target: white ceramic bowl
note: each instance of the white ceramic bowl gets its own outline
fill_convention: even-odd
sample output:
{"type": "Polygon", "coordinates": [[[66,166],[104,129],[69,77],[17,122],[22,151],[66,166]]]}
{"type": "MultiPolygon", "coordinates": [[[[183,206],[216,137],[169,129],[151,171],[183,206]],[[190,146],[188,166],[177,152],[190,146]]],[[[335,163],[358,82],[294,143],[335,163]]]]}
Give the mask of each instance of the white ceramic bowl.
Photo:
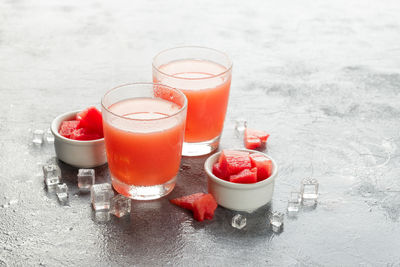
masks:
{"type": "Polygon", "coordinates": [[[251,184],[246,184],[232,183],[221,179],[215,176],[212,172],[212,166],[218,161],[221,151],[210,156],[206,161],[204,165],[205,170],[208,176],[208,192],[213,195],[219,205],[232,210],[239,211],[251,212],[268,203],[272,198],[274,189],[274,185],[278,170],[276,162],[269,156],[258,151],[243,149],[233,149],[237,151],[247,151],[247,152],[260,154],[266,157],[272,161],[273,169],[271,176],[265,180],[251,184]]]}
{"type": "Polygon", "coordinates": [[[66,120],[70,120],[74,119],[76,115],[79,111],[74,111],[60,115],[54,119],[51,125],[51,130],[55,138],[54,144],[56,155],[60,160],[66,163],[76,167],[83,168],[89,168],[99,166],[105,164],[107,161],[106,155],[104,138],[95,140],[87,141],[82,141],[69,139],[64,137],[60,135],[58,131],[60,126],[62,122],[66,120]]]}

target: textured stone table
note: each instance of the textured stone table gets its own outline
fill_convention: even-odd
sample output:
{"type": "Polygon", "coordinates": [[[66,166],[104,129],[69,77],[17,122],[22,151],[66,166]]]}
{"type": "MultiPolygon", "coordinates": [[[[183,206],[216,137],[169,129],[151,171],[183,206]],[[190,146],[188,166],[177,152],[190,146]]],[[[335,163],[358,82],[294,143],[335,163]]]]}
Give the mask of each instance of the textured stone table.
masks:
{"type": "MultiPolygon", "coordinates": [[[[49,266],[205,265],[340,266],[400,266],[400,6],[399,1],[356,1],[340,0],[318,1],[198,1],[113,1],[1,0],[0,5],[0,95],[0,266],[44,265],[49,266]],[[53,148],[47,144],[38,150],[31,143],[31,130],[45,129],[57,114],[98,104],[102,95],[113,86],[132,81],[149,81],[151,77],[151,58],[164,48],[193,44],[217,48],[230,54],[234,63],[232,88],[221,148],[240,147],[241,143],[233,134],[233,120],[240,116],[247,119],[251,127],[267,130],[271,134],[267,152],[278,161],[280,170],[272,203],[252,214],[247,214],[248,226],[240,231],[229,226],[233,212],[219,207],[213,220],[201,223],[193,221],[191,214],[168,203],[169,198],[206,190],[206,177],[202,167],[206,157],[183,158],[182,162],[191,166],[180,171],[177,186],[170,196],[160,200],[147,202],[133,201],[132,216],[103,223],[96,220],[89,204],[89,195],[77,195],[76,169],[59,162],[63,176],[71,190],[70,206],[60,206],[54,197],[45,191],[38,164],[55,160],[53,148]],[[266,223],[266,213],[271,210],[285,210],[289,193],[299,188],[300,180],[310,176],[320,180],[320,200],[315,210],[301,212],[296,220],[286,219],[283,233],[273,234],[266,223]]],[[[99,180],[109,180],[107,165],[96,169],[99,180]]]]}

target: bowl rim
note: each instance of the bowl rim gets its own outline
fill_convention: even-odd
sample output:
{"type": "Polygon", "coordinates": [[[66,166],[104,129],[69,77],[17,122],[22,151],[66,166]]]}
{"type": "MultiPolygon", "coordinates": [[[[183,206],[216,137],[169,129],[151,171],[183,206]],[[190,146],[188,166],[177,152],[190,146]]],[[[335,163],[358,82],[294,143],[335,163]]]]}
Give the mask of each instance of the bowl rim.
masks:
{"type": "Polygon", "coordinates": [[[63,142],[72,144],[77,145],[83,145],[99,144],[104,142],[104,137],[100,139],[92,140],[75,140],[67,138],[59,134],[58,130],[62,122],[70,118],[71,118],[78,113],[82,111],[83,110],[75,110],[77,111],[72,111],[66,112],[57,116],[52,122],[50,127],[51,131],[55,137],[56,138],[63,142]]]}
{"type": "Polygon", "coordinates": [[[262,152],[255,150],[240,148],[239,149],[235,148],[236,149],[228,149],[226,150],[242,151],[260,154],[266,157],[272,161],[273,167],[273,171],[270,177],[262,181],[250,184],[233,183],[221,179],[217,177],[213,174],[211,168],[208,166],[212,166],[215,163],[222,151],[220,151],[208,157],[204,164],[204,168],[210,179],[219,184],[225,187],[236,189],[242,189],[244,190],[249,189],[253,189],[263,187],[269,184],[274,182],[278,172],[278,166],[275,161],[272,157],[262,152]]]}

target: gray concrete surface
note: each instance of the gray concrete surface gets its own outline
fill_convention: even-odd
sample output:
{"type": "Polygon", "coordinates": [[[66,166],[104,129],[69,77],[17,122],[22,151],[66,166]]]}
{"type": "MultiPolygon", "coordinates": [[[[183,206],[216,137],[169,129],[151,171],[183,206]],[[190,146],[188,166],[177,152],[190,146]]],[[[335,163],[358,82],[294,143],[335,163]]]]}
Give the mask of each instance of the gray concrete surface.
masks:
{"type": "MultiPolygon", "coordinates": [[[[174,265],[243,266],[400,266],[400,5],[398,1],[359,1],[339,0],[317,1],[179,1],[115,1],[1,0],[0,7],[0,266],[129,266],[174,265]],[[219,207],[212,221],[200,223],[193,220],[191,214],[167,203],[169,198],[206,190],[206,177],[202,167],[205,157],[182,159],[191,166],[180,172],[177,188],[167,198],[149,202],[134,201],[130,217],[100,223],[94,217],[89,204],[89,196],[76,194],[76,169],[59,162],[64,177],[71,190],[70,206],[61,207],[54,197],[45,191],[38,165],[55,160],[53,147],[46,145],[39,149],[30,144],[31,131],[38,128],[46,128],[55,116],[64,112],[99,104],[101,96],[111,87],[127,82],[151,80],[151,59],[160,49],[189,44],[213,47],[227,52],[234,61],[232,89],[221,148],[241,147],[241,142],[233,135],[233,120],[239,116],[247,118],[250,126],[268,131],[271,135],[267,152],[278,161],[280,171],[272,204],[248,215],[248,226],[241,232],[230,227],[231,211],[219,207]],[[290,191],[298,189],[302,177],[315,176],[320,182],[320,200],[317,209],[301,212],[296,220],[285,219],[284,231],[278,235],[271,232],[266,224],[266,214],[270,209],[283,211],[290,191]]],[[[100,180],[109,180],[108,168],[104,166],[96,169],[100,180]]]]}

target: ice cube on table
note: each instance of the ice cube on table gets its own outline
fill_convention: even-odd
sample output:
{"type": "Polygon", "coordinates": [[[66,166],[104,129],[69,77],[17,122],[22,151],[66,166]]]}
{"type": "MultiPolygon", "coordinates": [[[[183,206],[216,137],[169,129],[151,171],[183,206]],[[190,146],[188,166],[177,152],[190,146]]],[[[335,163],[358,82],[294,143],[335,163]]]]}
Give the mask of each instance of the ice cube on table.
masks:
{"type": "Polygon", "coordinates": [[[280,212],[276,211],[273,211],[270,215],[270,223],[273,231],[275,232],[279,232],[282,230],[283,226],[284,214],[280,212]]]}
{"type": "Polygon", "coordinates": [[[44,138],[48,144],[53,144],[54,142],[54,136],[51,131],[52,130],[48,129],[47,130],[44,134],[44,138]]]}
{"type": "Polygon", "coordinates": [[[239,118],[235,120],[235,132],[238,137],[242,137],[246,128],[247,128],[247,122],[246,120],[242,118],[239,118]]]}
{"type": "Polygon", "coordinates": [[[111,198],[110,203],[110,213],[118,217],[122,217],[130,213],[131,207],[131,199],[128,198],[120,194],[117,195],[111,198]]]}
{"type": "Polygon", "coordinates": [[[79,168],[77,177],[78,179],[78,187],[80,191],[86,192],[90,191],[90,189],[95,182],[95,170],[93,169],[80,169],[79,168]]]}
{"type": "Polygon", "coordinates": [[[301,188],[302,204],[306,206],[315,205],[317,201],[319,184],[317,180],[313,178],[306,178],[302,181],[301,188]]]}
{"type": "Polygon", "coordinates": [[[43,139],[44,131],[42,130],[34,130],[33,135],[33,136],[32,140],[33,144],[38,145],[42,145],[43,141],[43,139]]]}
{"type": "Polygon", "coordinates": [[[64,183],[60,184],[58,184],[56,188],[56,194],[60,203],[66,203],[68,200],[68,186],[64,183]]]}
{"type": "Polygon", "coordinates": [[[247,220],[244,216],[240,214],[236,214],[236,215],[232,217],[231,225],[235,228],[240,229],[244,228],[246,226],[247,220]]]}
{"type": "Polygon", "coordinates": [[[95,221],[102,223],[107,222],[111,219],[110,212],[109,210],[104,210],[104,209],[102,210],[98,210],[94,212],[94,217],[95,221]]]}
{"type": "Polygon", "coordinates": [[[107,211],[110,207],[110,199],[114,196],[114,192],[111,187],[111,184],[107,183],[103,183],[101,184],[94,184],[91,188],[91,202],[94,210],[102,210],[107,209],[107,211]]]}
{"type": "Polygon", "coordinates": [[[288,215],[293,216],[297,215],[298,212],[300,207],[301,201],[301,196],[300,192],[291,192],[289,197],[287,211],[288,211],[288,215]]]}
{"type": "Polygon", "coordinates": [[[60,182],[61,176],[61,171],[59,167],[57,165],[53,164],[48,164],[50,165],[44,165],[42,168],[45,182],[47,187],[56,185],[60,182]]]}

